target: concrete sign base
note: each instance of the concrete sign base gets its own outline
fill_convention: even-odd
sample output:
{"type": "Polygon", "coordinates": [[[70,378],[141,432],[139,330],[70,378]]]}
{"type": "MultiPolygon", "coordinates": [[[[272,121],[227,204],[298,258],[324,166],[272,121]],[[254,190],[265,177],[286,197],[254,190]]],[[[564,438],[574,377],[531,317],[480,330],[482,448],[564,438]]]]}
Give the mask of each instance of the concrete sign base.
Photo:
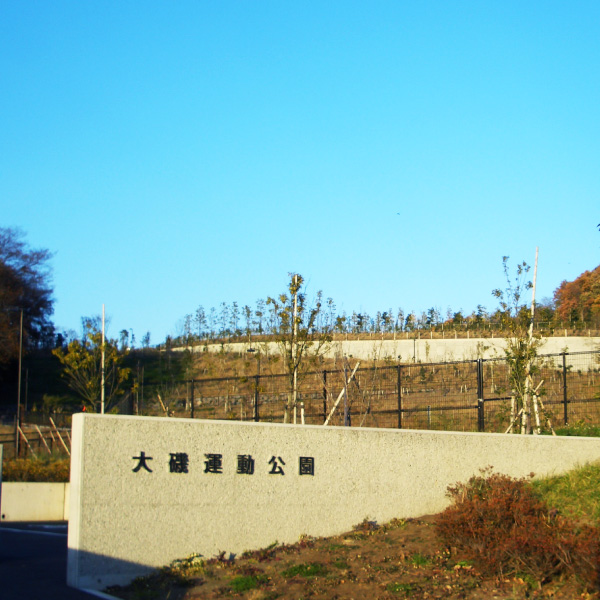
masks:
{"type": "Polygon", "coordinates": [[[156,568],[196,552],[210,559],[220,552],[236,554],[274,543],[295,543],[301,534],[324,536],[342,533],[367,517],[379,522],[434,513],[447,506],[446,488],[492,464],[495,471],[515,476],[561,473],[580,464],[600,459],[600,439],[333,427],[79,414],[73,416],[68,574],[69,586],[101,590],[109,585],[125,583],[156,568]]]}

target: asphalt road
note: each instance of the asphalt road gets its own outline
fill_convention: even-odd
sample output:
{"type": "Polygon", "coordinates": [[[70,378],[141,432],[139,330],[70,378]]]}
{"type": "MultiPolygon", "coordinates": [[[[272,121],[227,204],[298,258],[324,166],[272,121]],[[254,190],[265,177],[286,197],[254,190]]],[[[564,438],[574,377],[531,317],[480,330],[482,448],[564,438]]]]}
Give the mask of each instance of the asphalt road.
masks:
{"type": "Polygon", "coordinates": [[[1,523],[0,528],[0,599],[8,600],[97,600],[94,596],[66,586],[67,524],[11,523],[1,523]]]}

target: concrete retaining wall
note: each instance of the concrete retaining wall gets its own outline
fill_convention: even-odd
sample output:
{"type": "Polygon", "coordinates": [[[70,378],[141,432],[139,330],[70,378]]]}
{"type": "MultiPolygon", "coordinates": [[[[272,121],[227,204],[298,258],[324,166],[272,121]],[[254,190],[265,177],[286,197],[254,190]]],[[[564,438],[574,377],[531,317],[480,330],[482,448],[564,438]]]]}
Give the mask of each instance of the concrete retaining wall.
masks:
{"type": "Polygon", "coordinates": [[[68,483],[8,482],[3,482],[2,487],[1,522],[16,521],[61,521],[68,520],[70,495],[68,483]]]}
{"type": "MultiPolygon", "coordinates": [[[[505,340],[501,338],[431,339],[424,334],[418,339],[406,338],[404,334],[398,334],[397,340],[382,340],[375,337],[371,340],[349,341],[336,341],[331,343],[325,357],[348,356],[358,359],[392,359],[395,363],[400,355],[400,362],[406,363],[414,361],[423,363],[471,360],[479,358],[504,357],[505,340]]],[[[551,337],[543,339],[543,344],[539,350],[539,354],[551,354],[563,352],[586,352],[600,349],[600,337],[551,337]]],[[[263,353],[278,354],[279,350],[277,344],[272,342],[260,343],[235,342],[223,344],[211,344],[206,347],[207,351],[214,352],[220,351],[245,353],[249,347],[260,348],[263,353]]],[[[202,352],[205,347],[201,345],[194,348],[194,352],[202,352]]]]}
{"type": "Polygon", "coordinates": [[[108,585],[126,583],[134,577],[195,552],[210,558],[220,551],[236,553],[274,543],[296,542],[301,534],[324,536],[344,532],[367,517],[383,522],[396,517],[412,517],[439,511],[447,505],[446,486],[464,480],[490,464],[496,471],[516,476],[559,473],[586,462],[600,459],[600,439],[352,428],[77,414],[73,419],[68,577],[70,586],[101,589],[108,585]]]}

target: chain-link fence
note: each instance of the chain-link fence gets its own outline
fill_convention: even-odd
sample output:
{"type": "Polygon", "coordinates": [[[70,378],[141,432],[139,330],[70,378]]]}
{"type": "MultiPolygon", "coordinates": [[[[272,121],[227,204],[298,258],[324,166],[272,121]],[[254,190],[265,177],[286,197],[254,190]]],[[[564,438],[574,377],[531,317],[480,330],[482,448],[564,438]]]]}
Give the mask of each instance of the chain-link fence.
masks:
{"type": "MultiPolygon", "coordinates": [[[[288,415],[289,422],[346,426],[445,430],[454,431],[505,431],[510,423],[511,394],[508,365],[506,359],[479,359],[467,361],[429,364],[417,363],[355,369],[348,362],[345,368],[300,374],[298,379],[296,409],[288,415]]],[[[141,388],[119,405],[118,411],[128,414],[153,415],[268,422],[282,422],[290,398],[291,382],[287,375],[258,374],[254,376],[193,380],[141,388]]],[[[541,355],[537,358],[534,382],[539,398],[539,411],[542,425],[560,426],[581,421],[600,425],[600,352],[541,355]]]]}
{"type": "MultiPolygon", "coordinates": [[[[317,425],[419,429],[458,431],[505,432],[511,421],[511,394],[508,365],[506,359],[480,359],[460,362],[403,364],[357,368],[349,363],[342,369],[303,373],[298,377],[296,410],[291,410],[287,421],[317,425]]],[[[291,399],[291,382],[288,376],[261,373],[253,376],[173,381],[159,385],[141,385],[121,399],[113,411],[123,414],[269,422],[283,422],[286,408],[291,399]]],[[[537,392],[540,423],[545,428],[582,423],[600,426],[600,351],[593,352],[567,353],[537,356],[533,385],[537,392]]],[[[18,421],[14,414],[0,415],[0,443],[4,445],[5,456],[52,452],[68,452],[70,415],[27,412],[18,421]]]]}

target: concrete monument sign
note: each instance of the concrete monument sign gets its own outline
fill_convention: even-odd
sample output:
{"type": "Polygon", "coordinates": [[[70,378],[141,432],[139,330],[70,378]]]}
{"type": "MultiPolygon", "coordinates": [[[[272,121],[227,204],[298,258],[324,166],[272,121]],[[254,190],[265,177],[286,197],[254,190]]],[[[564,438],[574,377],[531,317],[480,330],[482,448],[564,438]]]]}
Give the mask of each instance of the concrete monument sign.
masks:
{"type": "Polygon", "coordinates": [[[518,476],[560,472],[584,462],[600,459],[599,439],[352,428],[78,414],[73,419],[69,537],[68,583],[74,587],[97,589],[130,581],[134,577],[195,552],[210,558],[222,551],[234,554],[272,544],[296,542],[301,534],[320,536],[343,532],[367,517],[382,522],[395,518],[417,516],[438,511],[447,504],[446,487],[492,464],[496,471],[518,476]]]}

